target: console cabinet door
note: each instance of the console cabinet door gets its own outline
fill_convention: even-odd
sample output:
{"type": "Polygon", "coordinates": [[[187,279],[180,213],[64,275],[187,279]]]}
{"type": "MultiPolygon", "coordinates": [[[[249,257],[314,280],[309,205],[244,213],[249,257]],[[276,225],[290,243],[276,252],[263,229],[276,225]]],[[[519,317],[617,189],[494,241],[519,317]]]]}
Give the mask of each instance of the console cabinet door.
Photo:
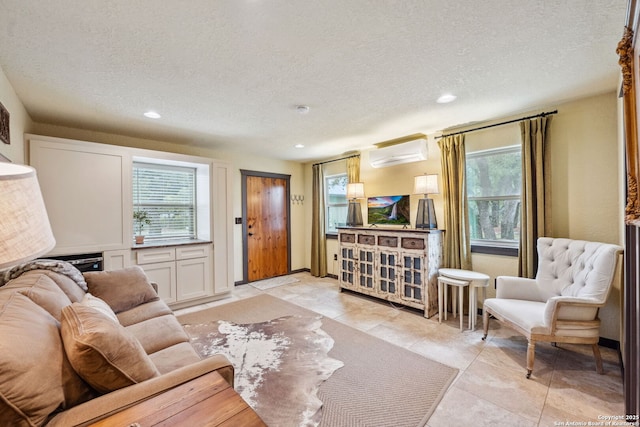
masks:
{"type": "Polygon", "coordinates": [[[396,295],[398,294],[398,270],[399,256],[397,251],[380,250],[378,253],[377,274],[378,292],[383,298],[393,300],[397,299],[396,295]]]}
{"type": "Polygon", "coordinates": [[[428,291],[425,285],[425,257],[424,253],[409,251],[404,251],[401,256],[401,266],[402,270],[401,274],[402,280],[400,290],[400,295],[403,300],[423,304],[425,304],[425,295],[428,291]]]}

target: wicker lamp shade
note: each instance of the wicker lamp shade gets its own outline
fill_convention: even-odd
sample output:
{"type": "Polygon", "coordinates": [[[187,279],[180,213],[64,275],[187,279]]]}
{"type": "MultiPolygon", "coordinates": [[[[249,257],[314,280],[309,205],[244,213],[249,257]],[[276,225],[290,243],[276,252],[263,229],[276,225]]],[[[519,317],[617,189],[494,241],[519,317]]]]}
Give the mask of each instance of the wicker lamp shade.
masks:
{"type": "Polygon", "coordinates": [[[32,167],[7,163],[0,163],[0,269],[7,268],[36,258],[47,253],[55,247],[55,240],[52,232],[36,175],[36,171],[32,167]]]}

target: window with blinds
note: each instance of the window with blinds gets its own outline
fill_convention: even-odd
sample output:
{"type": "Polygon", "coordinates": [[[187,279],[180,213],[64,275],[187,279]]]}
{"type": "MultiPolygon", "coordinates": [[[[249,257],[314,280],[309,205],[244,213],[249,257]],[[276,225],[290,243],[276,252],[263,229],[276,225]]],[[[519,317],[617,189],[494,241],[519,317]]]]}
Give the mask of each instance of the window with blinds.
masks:
{"type": "Polygon", "coordinates": [[[134,219],[134,235],[144,235],[148,239],[196,238],[196,169],[194,168],[135,162],[133,162],[133,206],[134,212],[145,211],[150,224],[143,224],[142,230],[139,230],[139,224],[134,219]]]}

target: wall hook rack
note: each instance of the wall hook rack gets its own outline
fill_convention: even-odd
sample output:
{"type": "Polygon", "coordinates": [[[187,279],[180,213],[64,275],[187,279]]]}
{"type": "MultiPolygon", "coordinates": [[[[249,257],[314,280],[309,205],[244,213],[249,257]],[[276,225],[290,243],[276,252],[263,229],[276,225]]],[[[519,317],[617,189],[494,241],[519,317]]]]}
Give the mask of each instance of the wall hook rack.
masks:
{"type": "Polygon", "coordinates": [[[304,199],[304,195],[297,195],[293,194],[295,195],[291,195],[291,202],[295,204],[303,204],[304,199]]]}

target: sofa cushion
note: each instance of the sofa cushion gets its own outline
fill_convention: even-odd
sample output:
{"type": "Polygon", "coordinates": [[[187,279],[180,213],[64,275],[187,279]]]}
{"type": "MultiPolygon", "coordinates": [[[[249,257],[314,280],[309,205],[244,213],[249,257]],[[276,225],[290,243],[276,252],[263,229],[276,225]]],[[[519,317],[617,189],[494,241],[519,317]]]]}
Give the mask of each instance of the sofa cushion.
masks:
{"type": "Polygon", "coordinates": [[[123,326],[128,326],[156,317],[163,316],[169,314],[173,314],[172,310],[168,307],[166,303],[160,299],[142,304],[129,310],[118,313],[117,314],[119,321],[123,326]]]}
{"type": "Polygon", "coordinates": [[[96,396],[95,392],[76,374],[65,354],[60,337],[57,320],[26,296],[15,291],[0,309],[0,367],[0,419],[3,425],[42,425],[53,412],[74,406],[96,396]]]}
{"type": "Polygon", "coordinates": [[[159,373],[136,338],[122,326],[100,312],[90,307],[77,303],[73,303],[62,310],[61,332],[65,350],[72,366],[80,376],[98,391],[105,393],[138,383],[159,375],[159,373]]]}
{"type": "Polygon", "coordinates": [[[88,286],[89,292],[107,302],[116,314],[120,312],[125,311],[147,302],[153,301],[158,299],[158,295],[154,290],[143,270],[138,266],[134,266],[128,268],[112,271],[91,272],[83,273],[88,286]]]}
{"type": "Polygon", "coordinates": [[[94,296],[90,293],[86,293],[83,299],[80,304],[91,307],[104,314],[115,322],[120,323],[116,315],[111,308],[106,302],[99,298],[94,296]]]}
{"type": "Polygon", "coordinates": [[[195,350],[190,342],[181,342],[179,343],[165,348],[149,355],[152,361],[160,373],[163,374],[170,372],[190,364],[196,363],[202,359],[195,350]]]}
{"type": "Polygon", "coordinates": [[[189,337],[182,326],[174,315],[170,314],[146,320],[126,327],[127,330],[133,334],[140,343],[148,355],[170,346],[183,342],[189,342],[189,337]]]}
{"type": "Polygon", "coordinates": [[[31,272],[28,272],[8,283],[13,284],[29,284],[31,285],[19,291],[48,312],[57,320],[60,321],[62,308],[72,303],[71,300],[48,275],[31,272]]]}

